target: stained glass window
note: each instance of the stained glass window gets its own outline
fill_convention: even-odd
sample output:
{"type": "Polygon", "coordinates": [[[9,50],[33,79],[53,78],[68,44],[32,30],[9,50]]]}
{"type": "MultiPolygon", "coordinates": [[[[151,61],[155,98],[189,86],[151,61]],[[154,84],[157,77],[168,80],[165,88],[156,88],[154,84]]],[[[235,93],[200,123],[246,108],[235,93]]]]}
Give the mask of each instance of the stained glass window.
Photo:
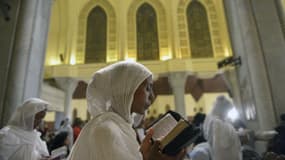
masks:
{"type": "Polygon", "coordinates": [[[189,5],[187,9],[187,16],[188,26],[190,45],[192,58],[208,58],[213,57],[213,51],[210,34],[208,22],[207,12],[200,2],[194,1],[189,4],[189,5]]]}
{"type": "Polygon", "coordinates": [[[157,18],[156,13],[152,6],[146,3],[143,3],[139,8],[137,12],[136,18],[137,30],[137,59],[140,60],[158,60],[159,58],[159,48],[158,35],[157,22],[157,18]]]}
{"type": "Polygon", "coordinates": [[[89,63],[104,62],[106,61],[106,56],[107,38],[107,17],[105,12],[101,7],[97,6],[91,11],[88,17],[87,26],[86,42],[85,57],[85,63],[89,63]]]}

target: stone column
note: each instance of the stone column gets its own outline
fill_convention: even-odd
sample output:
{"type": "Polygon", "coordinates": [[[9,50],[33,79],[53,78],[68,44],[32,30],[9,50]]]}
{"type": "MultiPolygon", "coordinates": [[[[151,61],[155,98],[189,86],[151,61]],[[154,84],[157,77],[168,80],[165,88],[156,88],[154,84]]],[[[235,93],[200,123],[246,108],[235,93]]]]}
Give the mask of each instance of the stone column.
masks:
{"type": "Polygon", "coordinates": [[[251,0],[252,8],[254,12],[255,19],[257,28],[258,28],[258,33],[262,50],[264,61],[266,71],[269,82],[269,86],[271,91],[273,104],[276,116],[276,120],[280,120],[279,118],[280,114],[285,113],[285,100],[283,95],[284,93],[285,87],[284,83],[285,79],[285,74],[280,74],[285,72],[285,65],[284,61],[285,57],[285,35],[284,35],[282,25],[284,21],[284,7],[282,10],[283,14],[279,16],[277,11],[279,11],[274,1],[260,0],[251,0]]]}
{"type": "MultiPolygon", "coordinates": [[[[11,7],[19,7],[19,11],[18,14],[11,17],[11,21],[16,21],[15,36],[13,40],[10,45],[4,47],[10,47],[9,52],[1,53],[2,54],[11,54],[7,77],[7,86],[5,86],[4,98],[4,102],[2,108],[1,122],[0,126],[5,125],[18,105],[22,103],[26,99],[30,97],[39,97],[40,93],[40,88],[42,80],[43,74],[43,66],[45,57],[45,53],[50,14],[52,2],[51,0],[23,0],[15,3],[13,2],[11,7]]],[[[15,34],[11,32],[11,37],[15,34]]]]}
{"type": "Polygon", "coordinates": [[[184,118],[186,118],[185,101],[185,89],[186,75],[187,77],[186,73],[182,72],[173,72],[175,73],[170,73],[168,77],[169,82],[172,88],[173,94],[174,94],[175,104],[176,111],[181,114],[184,118]]]}
{"type": "Polygon", "coordinates": [[[275,0],[276,4],[276,8],[277,8],[280,21],[281,26],[282,26],[283,35],[285,38],[285,1],[283,0],[275,0]]]}
{"type": "Polygon", "coordinates": [[[71,103],[73,94],[78,84],[78,80],[71,78],[67,78],[68,77],[64,78],[56,78],[56,82],[59,86],[65,93],[64,108],[64,112],[56,112],[55,123],[55,129],[58,129],[60,125],[60,123],[63,119],[68,118],[71,123],[72,121],[72,110],[71,103]]]}
{"type": "Polygon", "coordinates": [[[226,69],[222,71],[222,77],[226,84],[232,97],[233,101],[234,104],[239,113],[240,113],[239,118],[244,121],[245,119],[245,115],[242,107],[241,100],[240,92],[240,88],[237,77],[237,73],[235,68],[229,68],[231,69],[226,69]]]}
{"type": "MultiPolygon", "coordinates": [[[[276,118],[272,91],[272,87],[270,84],[270,75],[268,71],[268,66],[264,54],[266,50],[275,51],[271,47],[267,47],[261,42],[266,40],[262,38],[266,38],[271,41],[266,44],[276,43],[275,34],[278,29],[275,18],[268,20],[277,13],[272,4],[275,1],[268,1],[264,0],[260,1],[252,0],[253,1],[243,0],[236,1],[228,0],[224,0],[225,8],[234,54],[237,56],[241,56],[242,61],[242,65],[237,71],[238,79],[241,91],[241,102],[244,108],[251,106],[255,107],[256,111],[256,117],[252,120],[248,120],[247,123],[248,127],[255,130],[263,130],[272,129],[276,124],[276,118]],[[265,17],[266,23],[262,22],[266,26],[257,25],[263,21],[265,17]],[[267,35],[267,37],[263,37],[263,33],[267,35]],[[269,30],[264,30],[266,28],[269,30]]],[[[265,150],[265,144],[260,144],[256,146],[257,151],[262,152],[265,150]]],[[[283,58],[278,57],[279,61],[274,62],[276,66],[280,65],[283,58]]],[[[272,51],[270,59],[276,59],[276,54],[272,51]]],[[[284,68],[279,66],[279,69],[284,68]]],[[[279,47],[279,42],[277,42],[278,46],[279,47]]]]}
{"type": "MultiPolygon", "coordinates": [[[[257,114],[256,120],[248,122],[253,125],[251,127],[254,129],[270,129],[275,126],[276,123],[275,114],[272,97],[265,60],[263,54],[263,47],[260,43],[259,34],[255,19],[255,15],[252,8],[253,4],[246,0],[234,1],[229,0],[225,0],[225,7],[227,15],[232,44],[234,53],[241,56],[242,60],[242,65],[237,72],[238,72],[238,77],[241,88],[247,88],[249,87],[252,92],[253,96],[252,100],[254,105],[256,106],[257,114]]],[[[241,99],[241,100],[243,104],[243,99],[241,99]]]]}

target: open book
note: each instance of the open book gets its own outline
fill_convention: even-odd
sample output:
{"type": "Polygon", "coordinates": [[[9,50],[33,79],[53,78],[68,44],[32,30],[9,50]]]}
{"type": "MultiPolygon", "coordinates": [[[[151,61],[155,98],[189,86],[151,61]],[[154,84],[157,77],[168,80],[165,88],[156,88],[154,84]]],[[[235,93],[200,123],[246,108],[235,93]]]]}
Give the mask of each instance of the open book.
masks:
{"type": "Polygon", "coordinates": [[[201,133],[200,129],[193,126],[187,121],[182,118],[178,113],[171,111],[169,111],[151,125],[151,127],[154,131],[153,137],[153,140],[159,140],[161,144],[160,148],[162,151],[162,153],[173,156],[180,152],[181,150],[182,149],[193,143],[201,134],[201,133]]]}
{"type": "Polygon", "coordinates": [[[67,147],[65,146],[61,146],[63,147],[60,147],[56,149],[52,150],[50,159],[60,158],[59,157],[61,158],[66,156],[67,154],[67,147]]]}

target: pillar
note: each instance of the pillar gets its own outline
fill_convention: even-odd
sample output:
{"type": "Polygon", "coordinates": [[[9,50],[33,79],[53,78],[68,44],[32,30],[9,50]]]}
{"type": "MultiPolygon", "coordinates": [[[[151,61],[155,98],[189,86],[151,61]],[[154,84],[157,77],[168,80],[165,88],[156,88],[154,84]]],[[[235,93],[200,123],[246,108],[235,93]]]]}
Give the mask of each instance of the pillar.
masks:
{"type": "Polygon", "coordinates": [[[185,107],[185,89],[186,75],[187,77],[186,73],[182,72],[173,72],[175,73],[170,73],[168,77],[169,82],[172,88],[173,94],[174,94],[175,106],[176,112],[180,113],[184,118],[187,118],[185,107]]]}
{"type": "Polygon", "coordinates": [[[71,123],[72,121],[72,108],[71,103],[73,95],[74,92],[78,84],[78,80],[71,78],[66,77],[64,78],[56,78],[56,82],[59,86],[64,92],[65,93],[64,106],[64,112],[56,112],[55,123],[55,129],[58,129],[60,125],[60,123],[63,119],[68,118],[71,123]]]}
{"type": "MultiPolygon", "coordinates": [[[[233,103],[236,108],[240,114],[239,117],[242,121],[245,121],[245,114],[243,110],[243,108],[241,102],[241,98],[239,88],[240,88],[239,83],[237,77],[237,73],[235,68],[227,68],[229,69],[224,69],[221,74],[224,81],[225,81],[227,88],[228,88],[231,95],[232,100],[233,98],[233,103]]],[[[238,67],[237,65],[236,67],[238,67]]]]}
{"type": "MultiPolygon", "coordinates": [[[[19,7],[17,15],[12,14],[11,21],[14,22],[16,21],[15,26],[15,32],[8,33],[13,37],[8,46],[3,46],[8,48],[10,48],[6,50],[9,52],[0,53],[2,54],[11,55],[9,63],[7,76],[6,83],[1,83],[5,85],[3,93],[3,104],[0,104],[2,109],[0,117],[1,118],[0,122],[1,122],[0,126],[4,126],[10,118],[16,107],[22,103],[26,99],[32,97],[40,97],[40,88],[42,80],[43,74],[43,68],[45,56],[45,51],[46,47],[50,13],[51,9],[52,1],[50,0],[21,0],[23,1],[12,2],[12,8],[19,7]]],[[[9,35],[3,34],[8,38],[9,35]]]]}
{"type": "MultiPolygon", "coordinates": [[[[255,107],[256,111],[256,118],[247,121],[248,127],[254,130],[263,130],[272,129],[276,124],[276,111],[275,107],[276,103],[275,99],[283,96],[281,95],[274,95],[274,90],[279,93],[284,86],[284,84],[278,88],[273,87],[280,83],[273,84],[271,80],[284,79],[284,76],[277,78],[277,74],[282,73],[278,70],[284,69],[284,63],[280,63],[283,59],[279,49],[285,46],[280,44],[285,41],[280,39],[280,35],[282,35],[280,23],[277,25],[278,20],[276,16],[277,12],[273,1],[269,1],[263,0],[259,1],[255,0],[250,1],[246,0],[233,1],[231,0],[224,0],[226,15],[232,43],[233,51],[236,56],[241,56],[242,64],[237,70],[238,80],[240,87],[241,103],[245,112],[250,107],[255,107]],[[268,63],[269,60],[272,63],[268,63]]],[[[265,150],[266,144],[258,144],[256,149],[261,153],[265,150]]]]}

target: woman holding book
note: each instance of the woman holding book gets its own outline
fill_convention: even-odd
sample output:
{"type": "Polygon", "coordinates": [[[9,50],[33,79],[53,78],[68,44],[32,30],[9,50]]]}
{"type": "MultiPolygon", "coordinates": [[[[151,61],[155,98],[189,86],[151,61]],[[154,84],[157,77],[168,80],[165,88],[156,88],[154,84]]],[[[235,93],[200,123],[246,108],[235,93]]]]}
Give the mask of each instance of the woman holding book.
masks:
{"type": "Polygon", "coordinates": [[[136,160],[177,159],[182,158],[182,153],[175,157],[168,157],[162,154],[159,150],[159,144],[157,141],[153,146],[150,141],[153,132],[148,133],[141,146],[140,147],[136,139],[136,133],[132,127],[133,121],[131,114],[133,113],[144,114],[152,102],[153,98],[152,83],[152,73],[147,68],[140,64],[135,62],[123,61],[111,65],[97,71],[88,85],[86,97],[87,95],[88,110],[93,117],[93,119],[88,122],[82,130],[70,154],[69,159],[74,160],[82,159],[87,160],[136,160]]]}
{"type": "Polygon", "coordinates": [[[40,132],[36,131],[36,127],[38,127],[42,120],[45,116],[47,108],[49,104],[41,99],[36,98],[32,98],[27,100],[20,106],[16,110],[9,121],[7,126],[6,126],[0,130],[0,160],[41,160],[48,159],[49,153],[47,149],[46,143],[40,139],[40,132]]]}

